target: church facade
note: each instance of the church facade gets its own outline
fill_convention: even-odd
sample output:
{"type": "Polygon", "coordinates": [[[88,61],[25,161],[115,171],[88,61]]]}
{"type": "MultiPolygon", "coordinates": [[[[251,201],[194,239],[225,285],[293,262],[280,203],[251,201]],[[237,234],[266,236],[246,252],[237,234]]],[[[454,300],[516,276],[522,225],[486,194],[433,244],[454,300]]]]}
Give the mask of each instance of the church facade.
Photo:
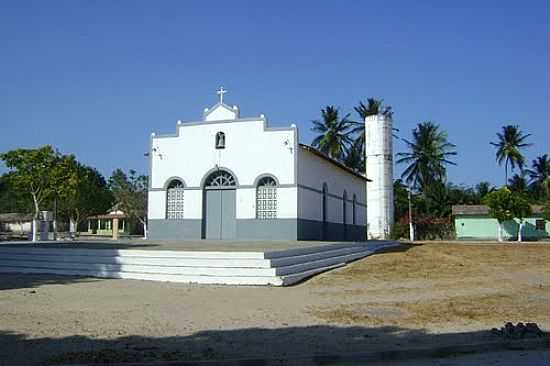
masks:
{"type": "Polygon", "coordinates": [[[223,89],[221,89],[220,102],[204,112],[202,121],[190,122],[178,121],[175,134],[167,135],[152,134],[151,139],[148,208],[149,239],[161,240],[365,240],[367,230],[366,177],[327,157],[314,148],[299,143],[298,130],[295,125],[283,128],[269,127],[265,115],[241,119],[238,107],[226,105],[223,101],[223,89]]]}

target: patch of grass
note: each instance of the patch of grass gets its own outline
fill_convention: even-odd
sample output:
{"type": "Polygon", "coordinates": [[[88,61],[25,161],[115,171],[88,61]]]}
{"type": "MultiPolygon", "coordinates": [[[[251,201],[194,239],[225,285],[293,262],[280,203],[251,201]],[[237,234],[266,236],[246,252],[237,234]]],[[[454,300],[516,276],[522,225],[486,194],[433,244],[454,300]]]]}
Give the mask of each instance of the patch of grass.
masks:
{"type": "Polygon", "coordinates": [[[335,272],[331,272],[312,280],[312,286],[322,293],[325,288],[326,298],[341,299],[328,305],[309,309],[311,314],[328,322],[348,324],[413,326],[448,323],[458,324],[487,323],[500,323],[504,321],[535,321],[542,322],[550,320],[550,246],[521,244],[485,245],[470,245],[438,243],[412,246],[405,251],[374,255],[335,272]]]}

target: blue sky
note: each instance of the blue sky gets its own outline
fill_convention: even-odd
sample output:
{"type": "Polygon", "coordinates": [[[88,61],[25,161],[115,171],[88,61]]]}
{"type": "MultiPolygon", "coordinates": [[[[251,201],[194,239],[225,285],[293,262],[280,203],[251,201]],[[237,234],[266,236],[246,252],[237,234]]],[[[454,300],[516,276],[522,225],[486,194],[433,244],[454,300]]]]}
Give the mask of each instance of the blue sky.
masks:
{"type": "MultiPolygon", "coordinates": [[[[240,105],[242,116],[266,114],[272,126],[298,125],[302,143],[312,141],[311,120],[319,117],[320,108],[331,103],[346,111],[369,96],[381,97],[395,109],[395,125],[405,138],[419,121],[433,120],[441,124],[458,150],[457,166],[449,168],[449,179],[455,183],[474,184],[482,180],[502,184],[504,172],[495,162],[493,149],[489,144],[503,124],[514,123],[530,134],[534,146],[526,151],[529,161],[542,153],[550,153],[550,2],[546,1],[376,1],[246,1],[1,1],[0,6],[0,151],[51,144],[108,175],[117,167],[145,172],[147,164],[143,154],[147,149],[150,132],[174,133],[177,120],[199,120],[203,109],[217,102],[215,91],[221,84],[228,89],[227,103],[240,105]]],[[[402,143],[396,143],[396,152],[404,149],[402,143]]]]}

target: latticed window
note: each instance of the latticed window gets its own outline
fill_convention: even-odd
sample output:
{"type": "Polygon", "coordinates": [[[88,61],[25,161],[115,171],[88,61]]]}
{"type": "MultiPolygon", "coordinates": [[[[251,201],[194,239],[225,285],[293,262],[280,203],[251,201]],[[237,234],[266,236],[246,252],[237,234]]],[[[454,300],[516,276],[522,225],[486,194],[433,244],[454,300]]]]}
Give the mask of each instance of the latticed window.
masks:
{"type": "Polygon", "coordinates": [[[184,219],[184,186],[182,182],[178,180],[173,180],[169,185],[167,189],[167,208],[166,215],[167,219],[184,219]]]}
{"type": "Polygon", "coordinates": [[[256,208],[256,217],[259,219],[275,219],[277,216],[277,186],[276,182],[273,178],[269,177],[265,177],[260,180],[257,187],[256,208]]]}

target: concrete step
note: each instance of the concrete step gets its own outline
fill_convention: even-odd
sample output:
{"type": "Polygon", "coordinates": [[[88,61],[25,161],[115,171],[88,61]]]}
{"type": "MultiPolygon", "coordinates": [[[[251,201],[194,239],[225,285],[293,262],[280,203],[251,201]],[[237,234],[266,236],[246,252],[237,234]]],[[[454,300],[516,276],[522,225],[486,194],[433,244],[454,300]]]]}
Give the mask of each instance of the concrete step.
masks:
{"type": "Polygon", "coordinates": [[[170,251],[100,250],[56,248],[0,248],[0,272],[39,273],[84,276],[104,278],[117,278],[209,284],[250,285],[268,285],[281,286],[295,283],[321,272],[344,265],[349,262],[369,255],[388,246],[399,245],[395,242],[373,245],[355,244],[345,245],[341,244],[318,246],[316,251],[309,247],[269,253],[253,252],[182,252],[170,251]]]}

